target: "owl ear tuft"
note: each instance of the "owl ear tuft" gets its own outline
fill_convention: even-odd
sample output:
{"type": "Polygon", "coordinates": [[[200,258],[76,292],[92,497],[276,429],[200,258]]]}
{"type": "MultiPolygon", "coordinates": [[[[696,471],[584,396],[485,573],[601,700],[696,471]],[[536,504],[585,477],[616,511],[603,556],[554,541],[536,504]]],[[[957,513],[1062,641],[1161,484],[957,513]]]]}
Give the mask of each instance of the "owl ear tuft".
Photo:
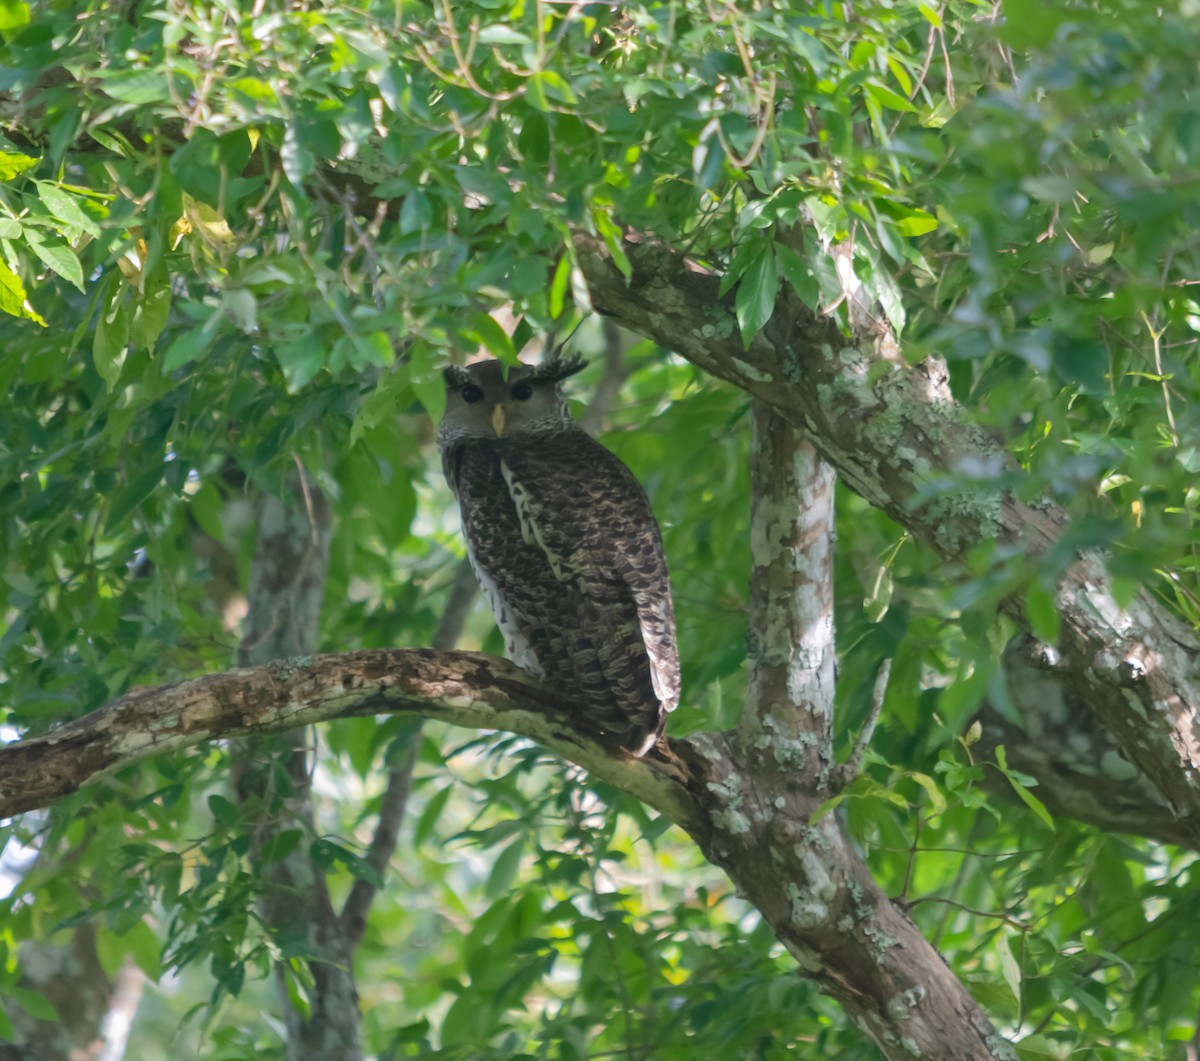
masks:
{"type": "Polygon", "coordinates": [[[460,365],[450,364],[443,371],[443,376],[448,388],[453,389],[460,389],[471,381],[471,376],[465,367],[460,365]]]}
{"type": "Polygon", "coordinates": [[[557,383],[577,373],[586,367],[590,363],[579,355],[573,355],[565,358],[554,357],[550,360],[531,369],[524,377],[527,381],[557,383]]]}

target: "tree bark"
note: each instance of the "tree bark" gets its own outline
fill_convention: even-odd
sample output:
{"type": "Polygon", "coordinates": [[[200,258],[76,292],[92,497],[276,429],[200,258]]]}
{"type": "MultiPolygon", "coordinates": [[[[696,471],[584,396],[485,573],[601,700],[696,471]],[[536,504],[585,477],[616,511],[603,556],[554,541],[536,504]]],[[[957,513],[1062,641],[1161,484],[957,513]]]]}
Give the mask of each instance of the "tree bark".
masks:
{"type": "Polygon", "coordinates": [[[746,748],[737,735],[710,734],[662,744],[640,760],[579,734],[551,691],[537,687],[512,663],[477,653],[418,650],[370,650],[285,660],[135,692],[48,735],[0,748],[0,817],[40,806],[157,752],[250,733],[278,732],[330,718],[402,712],[475,728],[507,730],[531,738],[648,803],[685,829],[760,910],[809,975],[867,1029],[887,1058],[988,1059],[1012,1057],[1010,1049],[917,928],[879,891],[829,815],[812,827],[807,823],[819,803],[776,758],[774,745],[746,748]]]}
{"type": "MultiPolygon", "coordinates": [[[[280,1007],[284,1017],[288,1061],[359,1061],[362,1055],[360,1014],[352,960],[353,948],[332,905],[323,868],[311,855],[311,843],[301,842],[284,857],[259,865],[263,883],[258,910],[284,954],[303,955],[310,981],[294,988],[307,996],[304,1011],[295,1005],[289,980],[295,976],[284,960],[275,964],[280,1007]]],[[[288,503],[267,493],[258,497],[257,532],[240,663],[247,665],[295,655],[315,648],[332,532],[329,503],[306,472],[299,470],[288,503]]],[[[292,829],[311,839],[316,836],[311,787],[311,765],[305,729],[297,728],[257,740],[236,742],[233,754],[233,775],[236,792],[251,827],[252,852],[258,860],[272,839],[292,829]]]]}
{"type": "Polygon", "coordinates": [[[983,549],[1008,560],[1013,585],[1000,602],[1007,615],[1027,630],[1023,586],[1040,563],[1055,575],[1062,626],[1056,672],[1080,704],[1086,704],[1162,797],[1192,845],[1200,841],[1200,645],[1191,631],[1143,589],[1124,609],[1116,604],[1102,555],[1076,548],[1067,514],[1051,501],[1024,503],[1011,484],[1024,474],[996,441],[970,422],[951,396],[944,367],[932,360],[910,367],[898,358],[890,335],[861,333],[847,339],[832,319],[818,315],[784,289],[770,321],[746,349],[739,336],[732,296],[718,298],[719,278],[699,269],[682,254],[656,243],[626,243],[633,276],[624,277],[601,240],[579,233],[574,246],[596,309],[755,396],[804,433],[845,483],[960,569],[968,569],[983,549]]]}

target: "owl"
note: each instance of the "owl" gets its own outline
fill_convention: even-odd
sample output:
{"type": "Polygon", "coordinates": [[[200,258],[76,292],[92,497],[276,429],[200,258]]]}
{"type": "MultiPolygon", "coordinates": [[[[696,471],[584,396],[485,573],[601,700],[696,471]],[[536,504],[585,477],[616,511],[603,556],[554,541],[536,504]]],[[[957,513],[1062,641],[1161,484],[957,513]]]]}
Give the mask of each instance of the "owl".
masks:
{"type": "Polygon", "coordinates": [[[680,672],[672,601],[661,535],[643,488],[627,467],[574,422],[558,384],[587,364],[576,356],[531,367],[484,361],[445,369],[446,409],[437,435],[445,475],[458,503],[471,564],[501,630],[509,657],[533,676],[572,697],[572,712],[582,730],[613,740],[637,757],[646,754],[661,734],[666,714],[678,705],[680,672]]]}

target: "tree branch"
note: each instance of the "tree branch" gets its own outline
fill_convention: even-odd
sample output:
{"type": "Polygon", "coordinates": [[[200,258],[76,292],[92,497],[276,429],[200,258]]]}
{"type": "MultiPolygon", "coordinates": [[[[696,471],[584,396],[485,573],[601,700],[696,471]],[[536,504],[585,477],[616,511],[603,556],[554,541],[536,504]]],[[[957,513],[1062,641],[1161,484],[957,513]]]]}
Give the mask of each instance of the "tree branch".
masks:
{"type": "Polygon", "coordinates": [[[0,748],[0,817],[41,806],[151,755],[211,740],[283,730],[331,718],[402,712],[477,728],[500,728],[529,737],[653,806],[688,831],[709,859],[725,869],[741,892],[753,902],[806,972],[876,1040],[885,1057],[980,1061],[1013,1056],[972,998],[908,918],[881,891],[830,815],[808,825],[819,803],[782,777],[779,784],[764,783],[756,762],[739,742],[717,734],[663,742],[641,760],[576,732],[552,692],[534,685],[514,664],[478,653],[419,650],[370,650],[281,661],[134,692],[47,735],[0,748]]]}
{"type": "MultiPolygon", "coordinates": [[[[1037,795],[1055,817],[1068,817],[1109,832],[1124,832],[1196,849],[1197,839],[1188,822],[1179,819],[1143,774],[1124,756],[1110,733],[1099,724],[1094,714],[1064,684],[1043,647],[1028,637],[1013,640],[1002,656],[1004,682],[983,705],[978,720],[982,728],[979,742],[971,747],[975,759],[995,760],[997,745],[1005,746],[1009,766],[1038,780],[1037,795]]],[[[1009,781],[995,770],[986,770],[982,784],[998,795],[1020,803],[1009,781]]]]}
{"type": "MultiPolygon", "coordinates": [[[[860,336],[861,346],[843,336],[833,321],[817,314],[784,290],[768,323],[746,350],[740,339],[731,295],[718,298],[719,278],[698,272],[683,255],[656,243],[626,243],[633,276],[624,277],[600,239],[577,233],[575,247],[595,308],[764,401],[807,435],[844,482],[954,564],[965,564],[969,552],[988,541],[1008,555],[1052,562],[1060,567],[1057,595],[1062,622],[1062,678],[1114,736],[1125,754],[1151,780],[1191,837],[1200,839],[1200,690],[1195,667],[1200,648],[1190,630],[1143,589],[1123,610],[1115,603],[1103,557],[1072,548],[1068,514],[1051,502],[1023,503],[1009,485],[1024,474],[997,443],[967,419],[950,395],[944,368],[934,360],[910,367],[869,348],[881,337],[860,336]]],[[[1000,607],[1023,628],[1028,622],[1019,591],[1004,597],[1000,607]]]]}
{"type": "Polygon", "coordinates": [[[750,527],[752,564],[750,603],[749,683],[740,729],[746,743],[773,744],[771,766],[784,765],[814,791],[824,789],[832,759],[832,725],[835,661],[833,606],[834,472],[801,433],[764,403],[755,399],[752,410],[751,501],[750,527]]]}
{"type": "Polygon", "coordinates": [[[868,715],[856,740],[851,753],[838,771],[838,788],[844,787],[856,780],[861,771],[864,754],[871,740],[882,711],[892,664],[892,659],[887,659],[882,662],[877,673],[868,715]]]}
{"type": "Polygon", "coordinates": [[[512,663],[476,652],[437,652],[427,649],[377,649],[283,660],[131,692],[107,706],[41,736],[0,748],[0,819],[47,805],[116,771],[151,756],[209,741],[256,733],[280,732],[333,718],[401,712],[474,728],[507,730],[535,740],[642,798],[676,821],[686,820],[686,806],[656,768],[615,754],[577,733],[553,693],[538,687],[512,663]]]}

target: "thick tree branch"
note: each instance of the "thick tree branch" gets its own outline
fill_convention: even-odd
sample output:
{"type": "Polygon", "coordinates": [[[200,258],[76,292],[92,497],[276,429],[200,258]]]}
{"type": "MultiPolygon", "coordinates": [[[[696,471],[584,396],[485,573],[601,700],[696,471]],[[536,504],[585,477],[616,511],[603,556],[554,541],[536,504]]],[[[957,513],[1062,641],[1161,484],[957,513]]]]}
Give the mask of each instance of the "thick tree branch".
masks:
{"type": "Polygon", "coordinates": [[[45,806],[118,770],[156,754],[252,733],[280,732],[333,718],[403,712],[473,728],[506,730],[532,738],[641,797],[675,820],[686,819],[686,806],[641,763],[613,757],[575,732],[553,694],[537,687],[514,664],[479,653],[379,649],[278,661],[129,693],[107,706],[39,737],[0,748],[0,818],[45,806]]]}
{"type": "Polygon", "coordinates": [[[642,760],[577,733],[552,692],[536,686],[511,663],[477,653],[418,650],[366,650],[282,661],[135,692],[52,733],[0,749],[0,817],[41,806],[151,755],[217,739],[283,730],[331,718],[401,712],[476,728],[500,728],[530,737],[659,810],[690,833],[708,858],[725,869],[741,892],[754,902],[808,975],[840,1002],[889,1058],[992,1059],[1013,1056],[972,998],[908,918],[882,894],[830,815],[810,826],[818,802],[782,777],[774,784],[759,772],[758,753],[725,736],[712,734],[663,743],[642,760]]]}
{"type": "Polygon", "coordinates": [[[775,766],[783,765],[814,792],[824,790],[832,760],[832,725],[835,661],[832,570],[834,527],[834,475],[803,434],[758,399],[752,409],[751,534],[752,571],[750,601],[749,684],[740,730],[747,743],[772,744],[775,766]]]}
{"type": "MultiPolygon", "coordinates": [[[[1005,687],[985,703],[979,717],[982,738],[970,749],[977,761],[995,761],[997,745],[1004,745],[1009,766],[1037,779],[1036,794],[1056,817],[1067,817],[1109,832],[1123,832],[1193,848],[1197,846],[1196,834],[1172,812],[1158,792],[1124,755],[1109,732],[1064,684],[1044,647],[1030,638],[1018,638],[1006,649],[1002,661],[1005,687]]],[[[983,782],[998,795],[1020,803],[1007,779],[997,771],[987,770],[983,782]]]]}
{"type": "MultiPolygon", "coordinates": [[[[740,339],[731,297],[718,298],[719,278],[696,271],[683,255],[655,243],[626,245],[634,274],[627,280],[600,240],[580,234],[574,244],[596,308],[766,402],[791,423],[803,429],[844,482],[954,564],[965,564],[970,553],[989,542],[1000,555],[1052,562],[1060,568],[1057,594],[1062,620],[1062,675],[1077,697],[1091,709],[1173,809],[1186,833],[1200,839],[1200,682],[1195,671],[1200,649],[1190,630],[1143,590],[1124,610],[1115,604],[1103,558],[1071,547],[1068,515],[1052,503],[1025,504],[1008,485],[1023,474],[998,444],[965,417],[950,395],[943,367],[932,361],[910,367],[870,349],[876,338],[864,336],[861,346],[845,338],[833,323],[783,292],[770,322],[746,349],[740,339]]],[[[1002,600],[1002,608],[1023,627],[1027,622],[1021,596],[1014,591],[1002,600]]]]}

